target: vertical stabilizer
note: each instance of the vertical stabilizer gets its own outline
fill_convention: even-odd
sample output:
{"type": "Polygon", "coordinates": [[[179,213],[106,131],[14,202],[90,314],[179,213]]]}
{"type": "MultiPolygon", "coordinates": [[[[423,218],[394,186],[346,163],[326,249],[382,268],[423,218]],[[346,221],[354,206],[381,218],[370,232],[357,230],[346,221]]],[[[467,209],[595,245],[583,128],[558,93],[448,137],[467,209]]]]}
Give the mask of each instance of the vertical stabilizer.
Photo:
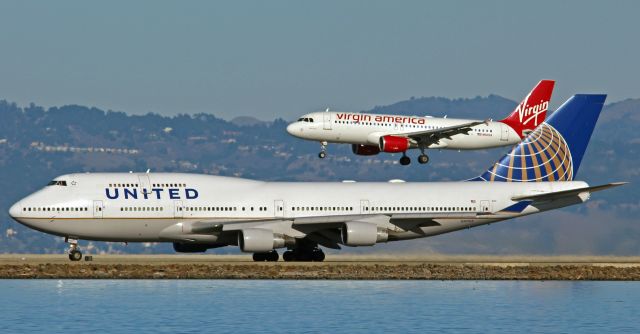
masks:
{"type": "Polygon", "coordinates": [[[575,95],[568,100],[544,122],[490,168],[478,177],[471,180],[475,181],[533,182],[548,181],[566,181],[573,180],[577,172],[607,95],[584,94],[582,95],[575,95]]]}
{"type": "Polygon", "coordinates": [[[507,117],[500,121],[509,126],[522,138],[535,129],[540,123],[544,122],[555,83],[553,80],[541,80],[525,98],[518,105],[514,111],[507,117]]]}

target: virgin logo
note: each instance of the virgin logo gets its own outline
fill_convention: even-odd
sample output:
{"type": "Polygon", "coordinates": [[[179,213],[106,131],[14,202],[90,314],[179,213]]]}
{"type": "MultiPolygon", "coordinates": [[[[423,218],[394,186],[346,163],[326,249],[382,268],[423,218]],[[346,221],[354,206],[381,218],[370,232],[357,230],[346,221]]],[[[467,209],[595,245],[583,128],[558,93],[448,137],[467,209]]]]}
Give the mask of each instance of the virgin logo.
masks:
{"type": "Polygon", "coordinates": [[[549,101],[540,101],[540,103],[536,105],[532,106],[527,105],[528,99],[519,104],[516,110],[519,116],[520,124],[526,125],[533,120],[534,122],[534,126],[538,126],[538,115],[546,113],[548,106],[549,101]]]}

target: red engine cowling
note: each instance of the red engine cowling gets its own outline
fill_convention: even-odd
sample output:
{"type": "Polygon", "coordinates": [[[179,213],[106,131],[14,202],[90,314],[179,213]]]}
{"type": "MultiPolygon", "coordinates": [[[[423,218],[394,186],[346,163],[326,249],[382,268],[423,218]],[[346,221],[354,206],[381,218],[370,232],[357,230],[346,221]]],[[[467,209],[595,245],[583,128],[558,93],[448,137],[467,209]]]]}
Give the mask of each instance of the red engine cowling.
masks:
{"type": "Polygon", "coordinates": [[[379,148],[381,152],[393,153],[397,153],[404,152],[408,149],[410,144],[408,138],[404,137],[392,136],[388,135],[380,138],[379,148]]]}
{"type": "Polygon", "coordinates": [[[368,145],[356,144],[352,144],[352,152],[357,155],[367,156],[376,155],[380,153],[380,149],[376,146],[368,145]]]}

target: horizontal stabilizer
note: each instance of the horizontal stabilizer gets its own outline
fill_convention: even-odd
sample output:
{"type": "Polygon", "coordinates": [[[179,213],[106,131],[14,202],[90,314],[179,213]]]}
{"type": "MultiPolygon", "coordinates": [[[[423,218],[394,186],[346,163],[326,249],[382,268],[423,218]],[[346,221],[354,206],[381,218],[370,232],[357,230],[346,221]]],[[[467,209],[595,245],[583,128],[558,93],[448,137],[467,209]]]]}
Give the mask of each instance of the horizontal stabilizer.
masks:
{"type": "Polygon", "coordinates": [[[583,193],[590,193],[607,189],[623,185],[629,182],[615,182],[608,184],[590,187],[587,187],[569,190],[539,194],[525,195],[521,196],[517,196],[510,198],[514,201],[532,201],[537,202],[546,201],[550,201],[568,197],[577,196],[583,193]]]}

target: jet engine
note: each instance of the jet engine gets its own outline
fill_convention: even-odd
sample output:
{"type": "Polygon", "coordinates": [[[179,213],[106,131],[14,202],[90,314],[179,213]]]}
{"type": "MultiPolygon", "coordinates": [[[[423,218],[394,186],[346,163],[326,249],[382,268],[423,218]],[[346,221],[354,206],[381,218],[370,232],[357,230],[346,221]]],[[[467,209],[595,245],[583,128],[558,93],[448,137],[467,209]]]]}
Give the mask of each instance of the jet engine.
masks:
{"type": "Polygon", "coordinates": [[[294,240],[288,240],[284,235],[274,234],[271,230],[256,228],[247,228],[238,232],[238,245],[243,252],[259,253],[271,251],[276,248],[281,248],[286,246],[288,242],[294,242],[294,240]]]}
{"type": "Polygon", "coordinates": [[[388,239],[387,229],[379,228],[376,224],[364,222],[352,221],[344,223],[341,233],[342,235],[342,244],[349,246],[371,246],[379,242],[386,242],[388,239]]]}
{"type": "Polygon", "coordinates": [[[388,135],[380,137],[379,142],[379,150],[383,152],[392,153],[399,153],[404,152],[408,149],[410,145],[409,138],[405,137],[401,137],[388,135]]]}
{"type": "Polygon", "coordinates": [[[367,156],[376,155],[380,153],[380,149],[376,146],[370,145],[356,144],[352,144],[352,152],[357,155],[367,156]]]}

